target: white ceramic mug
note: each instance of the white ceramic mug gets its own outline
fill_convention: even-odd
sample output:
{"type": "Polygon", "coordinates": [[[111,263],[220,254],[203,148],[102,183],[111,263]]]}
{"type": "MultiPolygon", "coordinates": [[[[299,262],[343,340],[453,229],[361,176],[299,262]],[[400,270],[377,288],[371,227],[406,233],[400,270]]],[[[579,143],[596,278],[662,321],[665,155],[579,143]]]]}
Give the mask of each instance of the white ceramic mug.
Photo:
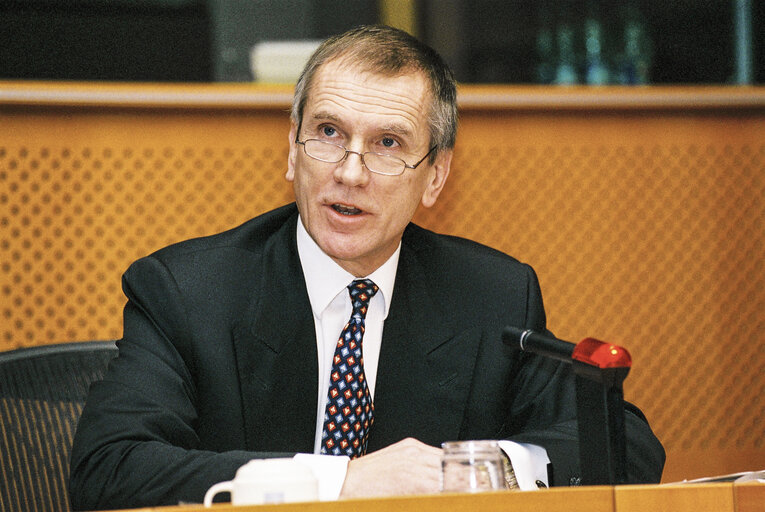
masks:
{"type": "Polygon", "coordinates": [[[282,503],[318,500],[318,483],[313,473],[309,467],[291,458],[276,458],[272,459],[254,459],[239,468],[233,480],[220,482],[212,486],[206,493],[204,499],[204,507],[211,507],[214,496],[219,493],[228,491],[231,495],[231,504],[236,505],[245,505],[275,503],[282,503]]]}

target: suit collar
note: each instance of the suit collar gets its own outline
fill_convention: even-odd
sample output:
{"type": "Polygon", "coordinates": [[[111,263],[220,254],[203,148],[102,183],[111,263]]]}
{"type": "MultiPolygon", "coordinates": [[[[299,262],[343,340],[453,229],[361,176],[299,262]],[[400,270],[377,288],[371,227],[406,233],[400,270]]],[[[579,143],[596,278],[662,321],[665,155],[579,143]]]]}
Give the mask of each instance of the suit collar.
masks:
{"type": "Polygon", "coordinates": [[[305,326],[301,324],[307,320],[313,325],[303,272],[297,254],[296,232],[297,214],[295,213],[284,224],[266,243],[263,251],[261,269],[259,273],[261,281],[253,291],[249,310],[244,320],[249,322],[248,328],[250,333],[276,352],[280,351],[285,343],[295,339],[299,331],[305,326]]]}
{"type": "Polygon", "coordinates": [[[318,391],[317,359],[315,329],[302,271],[298,260],[295,236],[297,216],[296,211],[264,244],[258,283],[246,283],[253,287],[250,303],[240,325],[233,332],[241,390],[247,449],[257,451],[296,452],[312,452],[316,419],[316,402],[318,391]]]}

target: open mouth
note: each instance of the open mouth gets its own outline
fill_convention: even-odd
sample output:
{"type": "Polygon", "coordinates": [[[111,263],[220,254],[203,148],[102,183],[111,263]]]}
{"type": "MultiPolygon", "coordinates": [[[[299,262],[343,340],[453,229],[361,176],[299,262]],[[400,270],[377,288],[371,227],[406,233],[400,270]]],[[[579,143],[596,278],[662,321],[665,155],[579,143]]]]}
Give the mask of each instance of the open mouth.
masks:
{"type": "Polygon", "coordinates": [[[358,215],[364,212],[363,211],[355,207],[338,204],[332,204],[331,207],[337,212],[343,215],[349,216],[358,215]]]}

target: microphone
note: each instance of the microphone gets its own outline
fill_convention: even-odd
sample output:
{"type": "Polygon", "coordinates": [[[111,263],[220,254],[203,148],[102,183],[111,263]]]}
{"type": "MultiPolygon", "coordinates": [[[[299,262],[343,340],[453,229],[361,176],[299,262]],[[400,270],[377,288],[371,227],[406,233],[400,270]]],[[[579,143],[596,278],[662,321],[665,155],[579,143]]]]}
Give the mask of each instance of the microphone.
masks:
{"type": "Polygon", "coordinates": [[[576,346],[575,344],[529,330],[524,330],[511,326],[506,326],[503,331],[502,338],[504,344],[508,346],[515,347],[519,346],[522,351],[530,352],[568,363],[572,363],[572,355],[576,346]]]}
{"type": "Polygon", "coordinates": [[[547,357],[568,363],[575,361],[600,369],[611,368],[630,368],[632,362],[630,353],[623,347],[591,338],[586,338],[577,344],[565,341],[530,330],[524,330],[511,326],[506,326],[503,331],[502,336],[503,343],[507,346],[547,357]]]}

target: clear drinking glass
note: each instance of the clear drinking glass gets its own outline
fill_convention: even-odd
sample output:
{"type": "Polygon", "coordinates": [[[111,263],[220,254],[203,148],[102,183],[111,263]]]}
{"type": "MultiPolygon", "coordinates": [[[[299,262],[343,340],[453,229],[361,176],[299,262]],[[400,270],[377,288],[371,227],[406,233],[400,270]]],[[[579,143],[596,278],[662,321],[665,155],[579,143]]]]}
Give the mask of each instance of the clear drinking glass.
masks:
{"type": "Polygon", "coordinates": [[[507,489],[504,475],[504,468],[501,450],[496,441],[459,441],[443,443],[441,488],[443,492],[463,492],[472,493],[507,489]]]}

